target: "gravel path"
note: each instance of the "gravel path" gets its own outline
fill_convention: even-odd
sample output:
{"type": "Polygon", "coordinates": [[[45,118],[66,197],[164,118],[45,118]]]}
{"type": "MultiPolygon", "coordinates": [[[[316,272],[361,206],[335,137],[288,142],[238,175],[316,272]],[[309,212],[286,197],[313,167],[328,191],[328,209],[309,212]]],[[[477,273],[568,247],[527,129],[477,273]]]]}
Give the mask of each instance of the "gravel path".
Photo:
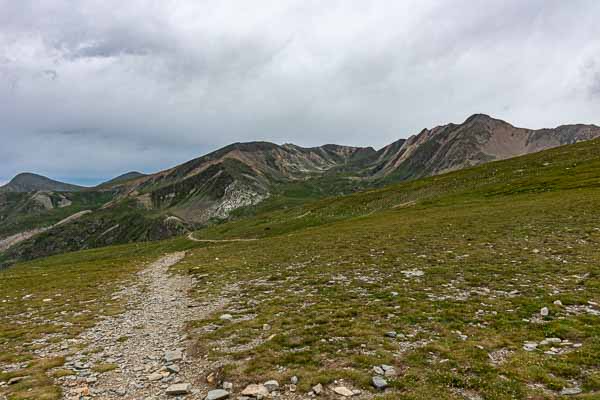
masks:
{"type": "Polygon", "coordinates": [[[173,398],[166,393],[176,384],[190,390],[185,399],[204,399],[207,389],[201,381],[209,365],[201,359],[192,359],[186,355],[186,340],[183,327],[187,321],[200,318],[225,306],[226,299],[216,299],[213,303],[194,304],[188,296],[188,291],[194,283],[190,277],[169,273],[167,269],[184,258],[185,252],[167,254],[139,273],[137,283],[122,290],[114,296],[127,299],[128,305],[126,313],[104,319],[79,337],[57,345],[58,349],[54,354],[66,353],[69,346],[84,344],[88,346],[74,355],[68,357],[64,368],[73,370],[77,374],[57,379],[62,387],[65,399],[95,398],[104,399],[160,399],[173,398]],[[116,368],[102,374],[93,366],[104,365],[105,369],[116,368]],[[90,353],[95,347],[99,351],[90,353]]]}

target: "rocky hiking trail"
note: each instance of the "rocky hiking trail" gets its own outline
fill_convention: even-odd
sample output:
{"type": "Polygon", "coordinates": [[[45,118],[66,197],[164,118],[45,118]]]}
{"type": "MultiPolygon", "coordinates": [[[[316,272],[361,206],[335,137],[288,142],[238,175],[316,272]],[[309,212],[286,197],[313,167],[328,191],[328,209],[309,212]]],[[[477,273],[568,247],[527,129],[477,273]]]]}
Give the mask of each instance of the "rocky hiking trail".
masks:
{"type": "Polygon", "coordinates": [[[186,276],[169,273],[168,269],[186,257],[184,251],[165,255],[138,273],[137,282],[116,293],[113,297],[125,299],[127,303],[127,311],[119,315],[108,317],[76,338],[57,344],[53,354],[49,352],[48,356],[65,355],[68,362],[61,368],[72,369],[76,374],[58,378],[57,383],[63,388],[63,399],[166,399],[181,394],[186,394],[186,399],[203,399],[206,395],[206,383],[200,382],[209,366],[203,359],[195,359],[192,367],[190,358],[186,353],[185,322],[201,318],[225,306],[226,299],[221,297],[210,303],[196,304],[187,295],[194,282],[186,276]],[[82,348],[77,353],[69,355],[69,348],[76,347],[82,348]]]}
{"type": "MultiPolygon", "coordinates": [[[[56,384],[62,388],[64,400],[113,399],[128,400],[198,399],[207,400],[231,399],[246,400],[272,398],[284,400],[298,400],[307,398],[296,391],[297,377],[293,377],[289,384],[280,385],[276,380],[234,388],[234,384],[229,382],[217,382],[214,372],[224,365],[225,359],[213,361],[201,356],[192,357],[189,351],[192,347],[185,330],[187,322],[203,319],[230,306],[231,300],[239,289],[237,285],[224,287],[219,296],[198,303],[189,296],[189,291],[196,283],[191,277],[170,272],[169,268],[181,261],[186,256],[185,251],[165,255],[139,272],[133,282],[112,295],[112,300],[124,300],[126,308],[125,313],[105,317],[96,325],[74,338],[51,344],[37,353],[44,358],[65,357],[66,363],[55,370],[69,372],[57,375],[56,384]]],[[[337,385],[326,388],[319,384],[313,387],[309,395],[329,398],[325,393],[331,393],[336,398],[352,397],[357,400],[364,400],[372,398],[371,394],[343,386],[341,381],[336,381],[337,385]]],[[[219,318],[230,320],[230,314],[224,314],[219,318]]],[[[387,386],[382,377],[380,384],[387,386]]],[[[392,372],[393,368],[385,366],[392,372]]]]}

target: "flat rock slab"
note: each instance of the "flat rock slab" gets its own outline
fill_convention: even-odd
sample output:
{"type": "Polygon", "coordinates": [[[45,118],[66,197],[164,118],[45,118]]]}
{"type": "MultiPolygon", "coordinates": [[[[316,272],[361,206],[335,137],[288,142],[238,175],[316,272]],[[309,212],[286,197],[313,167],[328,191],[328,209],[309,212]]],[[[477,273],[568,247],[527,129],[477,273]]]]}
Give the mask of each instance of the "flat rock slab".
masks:
{"type": "Polygon", "coordinates": [[[176,351],[169,351],[165,352],[165,356],[164,356],[166,363],[170,363],[182,360],[183,356],[182,351],[178,350],[174,350],[176,351]]]}
{"type": "Polygon", "coordinates": [[[264,385],[252,384],[250,385],[249,385],[242,391],[241,395],[243,396],[258,397],[260,396],[265,397],[269,395],[269,391],[268,390],[264,385]]]}
{"type": "Polygon", "coordinates": [[[563,388],[560,393],[560,395],[576,395],[582,393],[582,389],[578,387],[573,387],[569,388],[563,388]]]}
{"type": "Polygon", "coordinates": [[[176,384],[172,385],[167,388],[166,393],[168,395],[182,395],[187,394],[191,392],[191,384],[186,383],[182,383],[180,384],[176,384]]]}
{"type": "Polygon", "coordinates": [[[344,397],[350,397],[354,395],[354,393],[349,389],[345,387],[341,386],[339,387],[335,387],[333,390],[335,393],[344,397]]]}

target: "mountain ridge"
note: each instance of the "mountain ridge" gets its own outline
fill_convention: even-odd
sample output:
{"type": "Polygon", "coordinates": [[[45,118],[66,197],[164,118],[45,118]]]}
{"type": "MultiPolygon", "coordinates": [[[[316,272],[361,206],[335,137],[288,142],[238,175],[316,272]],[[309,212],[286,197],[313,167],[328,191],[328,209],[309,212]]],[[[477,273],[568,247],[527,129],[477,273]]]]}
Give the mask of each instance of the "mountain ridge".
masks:
{"type": "Polygon", "coordinates": [[[291,143],[278,144],[266,141],[236,142],[178,165],[150,174],[131,171],[90,188],[53,180],[44,176],[27,172],[18,174],[0,190],[25,192],[38,190],[67,191],[104,189],[116,186],[127,186],[140,184],[144,187],[153,187],[201,173],[211,165],[220,163],[227,159],[234,159],[245,164],[261,176],[276,179],[306,179],[308,175],[318,174],[337,168],[350,165],[354,171],[363,177],[377,179],[393,174],[406,162],[415,164],[413,157],[418,161],[408,174],[400,174],[401,180],[441,173],[493,160],[504,159],[579,141],[592,139],[600,136],[600,127],[593,124],[565,124],[552,128],[531,129],[516,127],[507,122],[482,113],[470,115],[462,124],[450,123],[422,130],[418,133],[391,143],[376,151],[373,147],[350,146],[335,144],[328,144],[312,147],[304,147],[291,143]],[[431,157],[424,157],[422,153],[428,149],[431,157]],[[263,152],[262,159],[252,156],[263,152]],[[365,171],[359,171],[360,167],[365,167],[365,171]],[[508,134],[513,140],[506,140],[508,134]],[[432,145],[437,150],[432,153],[432,145]],[[268,160],[266,153],[273,158],[268,160]]]}
{"type": "Polygon", "coordinates": [[[379,188],[392,183],[441,174],[497,160],[501,160],[600,137],[600,126],[577,124],[535,130],[517,127],[484,114],[474,114],[459,124],[452,123],[422,130],[406,139],[400,139],[380,149],[329,144],[315,147],[303,147],[288,143],[281,145],[269,142],[234,143],[176,166],[151,174],[127,173],[93,188],[75,187],[76,191],[88,197],[79,200],[68,193],[38,192],[38,185],[33,193],[19,193],[26,196],[15,197],[5,190],[0,198],[0,238],[19,232],[18,221],[27,221],[27,230],[45,227],[32,221],[57,221],[78,207],[89,204],[96,208],[73,223],[52,229],[21,244],[9,251],[13,259],[26,259],[80,249],[129,242],[164,239],[227,220],[300,204],[320,198],[338,196],[373,188],[379,188]]]}

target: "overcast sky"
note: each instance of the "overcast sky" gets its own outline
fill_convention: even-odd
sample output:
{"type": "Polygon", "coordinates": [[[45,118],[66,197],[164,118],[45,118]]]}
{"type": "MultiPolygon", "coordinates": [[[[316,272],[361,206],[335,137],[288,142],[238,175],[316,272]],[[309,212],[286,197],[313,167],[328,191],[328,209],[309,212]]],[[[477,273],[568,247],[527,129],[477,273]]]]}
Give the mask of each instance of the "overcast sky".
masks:
{"type": "Polygon", "coordinates": [[[483,112],[520,126],[538,128],[570,123],[600,123],[600,1],[507,0],[389,1],[284,1],[225,1],[0,0],[0,183],[19,172],[30,171],[76,183],[91,184],[129,170],[151,172],[174,165],[232,142],[262,140],[311,146],[329,143],[379,147],[425,128],[466,119],[472,113],[483,112]]]}

